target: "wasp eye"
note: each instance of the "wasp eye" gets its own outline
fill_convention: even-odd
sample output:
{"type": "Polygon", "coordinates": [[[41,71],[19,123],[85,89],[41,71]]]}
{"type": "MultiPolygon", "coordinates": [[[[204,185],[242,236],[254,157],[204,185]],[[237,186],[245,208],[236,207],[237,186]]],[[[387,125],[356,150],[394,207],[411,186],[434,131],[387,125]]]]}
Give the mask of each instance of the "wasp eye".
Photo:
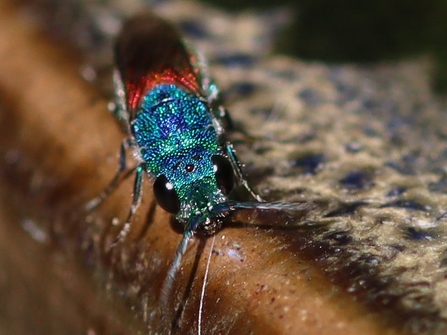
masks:
{"type": "Polygon", "coordinates": [[[166,211],[172,214],[177,214],[180,210],[180,202],[177,193],[174,188],[173,184],[168,181],[165,175],[161,175],[157,177],[153,185],[153,190],[155,198],[159,206],[163,208],[166,211]]]}
{"type": "Polygon", "coordinates": [[[232,165],[226,157],[219,155],[213,155],[212,158],[213,166],[218,187],[223,193],[227,195],[232,191],[234,184],[234,175],[232,165]]]}

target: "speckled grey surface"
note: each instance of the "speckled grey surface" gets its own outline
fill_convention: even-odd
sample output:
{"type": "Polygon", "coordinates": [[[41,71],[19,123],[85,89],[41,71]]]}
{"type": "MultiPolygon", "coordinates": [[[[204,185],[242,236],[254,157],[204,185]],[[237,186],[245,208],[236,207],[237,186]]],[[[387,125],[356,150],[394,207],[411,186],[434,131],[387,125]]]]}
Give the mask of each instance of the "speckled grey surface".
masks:
{"type": "MultiPolygon", "coordinates": [[[[401,316],[405,333],[445,334],[447,330],[447,259],[446,255],[447,195],[446,104],[435,97],[429,90],[429,61],[422,59],[405,61],[395,64],[379,64],[366,68],[353,65],[337,66],[304,62],[285,57],[268,55],[277,29],[287,18],[287,12],[227,14],[218,10],[191,2],[158,2],[151,5],[159,14],[177,23],[211,63],[211,71],[224,93],[226,104],[236,124],[258,138],[253,142],[236,141],[236,147],[255,188],[269,200],[309,200],[328,199],[339,203],[338,210],[327,216],[335,218],[327,230],[315,234],[312,238],[327,245],[328,251],[319,264],[329,277],[335,277],[352,295],[362,291],[361,295],[373,309],[386,309],[388,313],[401,316]]],[[[118,30],[121,17],[136,11],[143,1],[117,1],[67,2],[55,9],[54,33],[60,33],[60,27],[65,27],[87,56],[83,75],[107,90],[111,40],[118,30]]]]}

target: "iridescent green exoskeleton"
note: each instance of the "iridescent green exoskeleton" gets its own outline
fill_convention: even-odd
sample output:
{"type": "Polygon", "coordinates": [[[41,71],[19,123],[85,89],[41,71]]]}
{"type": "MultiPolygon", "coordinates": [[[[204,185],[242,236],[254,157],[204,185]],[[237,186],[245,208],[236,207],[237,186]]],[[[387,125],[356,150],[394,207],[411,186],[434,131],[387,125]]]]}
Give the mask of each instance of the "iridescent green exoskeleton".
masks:
{"type": "Polygon", "coordinates": [[[229,122],[229,115],[220,102],[218,89],[209,76],[207,67],[202,57],[185,43],[173,26],[152,14],[144,13],[132,18],[124,24],[115,46],[115,59],[116,69],[114,77],[116,92],[116,109],[114,113],[125,125],[128,137],[121,145],[119,170],[106,189],[88,204],[89,209],[95,208],[112,192],[125,177],[135,172],[133,199],[127,219],[116,241],[122,240],[129,232],[133,217],[140,203],[142,179],[145,172],[153,181],[153,193],[158,204],[183,224],[184,233],[161,292],[161,304],[166,308],[173,282],[191,238],[198,232],[208,235],[215,234],[221,227],[227,214],[238,209],[283,209],[289,205],[276,203],[265,203],[250,187],[244,177],[233,147],[225,137],[225,127],[229,122]],[[253,202],[240,202],[229,199],[235,184],[244,187],[253,198],[253,202]],[[134,169],[126,167],[125,152],[128,147],[132,150],[139,163],[134,169]]]}

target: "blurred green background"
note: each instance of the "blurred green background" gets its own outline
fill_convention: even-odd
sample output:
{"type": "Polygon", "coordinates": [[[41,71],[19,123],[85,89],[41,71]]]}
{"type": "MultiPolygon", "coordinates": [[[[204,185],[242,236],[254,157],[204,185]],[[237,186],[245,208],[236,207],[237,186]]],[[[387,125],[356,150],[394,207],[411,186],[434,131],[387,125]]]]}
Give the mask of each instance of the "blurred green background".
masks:
{"type": "Polygon", "coordinates": [[[425,55],[430,55],[434,60],[433,77],[433,86],[436,91],[442,93],[447,93],[447,0],[369,0],[364,1],[350,0],[333,1],[329,0],[279,0],[275,1],[263,0],[201,0],[231,10],[276,8],[280,6],[288,6],[294,11],[294,19],[290,26],[278,38],[277,51],[309,60],[320,60],[339,63],[348,62],[369,63],[381,61],[397,60],[425,55]]]}

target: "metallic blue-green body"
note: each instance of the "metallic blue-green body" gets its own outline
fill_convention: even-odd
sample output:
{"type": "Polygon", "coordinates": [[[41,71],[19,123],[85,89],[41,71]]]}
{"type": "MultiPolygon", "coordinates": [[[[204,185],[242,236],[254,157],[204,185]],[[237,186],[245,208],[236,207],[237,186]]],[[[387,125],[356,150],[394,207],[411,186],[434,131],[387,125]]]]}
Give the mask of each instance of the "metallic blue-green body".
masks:
{"type": "Polygon", "coordinates": [[[213,155],[224,155],[219,145],[211,111],[206,100],[185,91],[175,84],[161,84],[156,86],[146,94],[131,126],[131,130],[139,148],[139,153],[146,166],[146,171],[155,177],[164,175],[174,187],[180,200],[181,208],[176,218],[186,220],[200,212],[205,212],[208,207],[228,200],[222,193],[217,185],[212,160],[213,155]]]}
{"type": "MultiPolygon", "coordinates": [[[[224,139],[224,127],[231,125],[227,112],[220,102],[219,91],[209,75],[205,60],[184,42],[175,28],[165,21],[150,13],[144,12],[125,22],[116,42],[114,54],[116,67],[114,77],[116,104],[114,113],[123,124],[128,134],[121,146],[118,171],[103,192],[88,203],[86,207],[89,211],[95,208],[111,194],[124,179],[135,172],[132,201],[127,218],[113,245],[124,239],[130,231],[132,222],[141,201],[144,170],[154,181],[154,197],[158,204],[168,212],[173,214],[183,224],[184,232],[161,291],[161,306],[166,312],[175,277],[190,241],[196,233],[212,235],[220,229],[226,217],[235,210],[261,208],[255,203],[233,201],[228,198],[235,182],[245,188],[257,202],[263,199],[250,188],[244,177],[232,145],[224,139]],[[131,148],[139,162],[137,166],[129,168],[126,163],[126,148],[131,148]]],[[[270,208],[276,207],[271,203],[270,208]]]]}

